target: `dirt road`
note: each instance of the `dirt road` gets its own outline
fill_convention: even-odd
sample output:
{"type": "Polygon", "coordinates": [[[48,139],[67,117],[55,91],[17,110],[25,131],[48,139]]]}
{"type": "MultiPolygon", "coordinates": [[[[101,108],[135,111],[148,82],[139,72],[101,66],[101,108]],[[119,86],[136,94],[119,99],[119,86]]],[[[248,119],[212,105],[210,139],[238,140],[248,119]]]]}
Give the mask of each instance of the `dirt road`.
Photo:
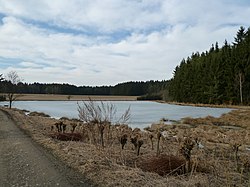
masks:
{"type": "Polygon", "coordinates": [[[83,177],[72,170],[59,161],[51,154],[45,149],[36,143],[21,130],[15,124],[8,114],[0,110],[0,187],[6,187],[33,186],[31,187],[40,186],[53,187],[60,186],[64,187],[79,186],[91,186],[83,177]]]}

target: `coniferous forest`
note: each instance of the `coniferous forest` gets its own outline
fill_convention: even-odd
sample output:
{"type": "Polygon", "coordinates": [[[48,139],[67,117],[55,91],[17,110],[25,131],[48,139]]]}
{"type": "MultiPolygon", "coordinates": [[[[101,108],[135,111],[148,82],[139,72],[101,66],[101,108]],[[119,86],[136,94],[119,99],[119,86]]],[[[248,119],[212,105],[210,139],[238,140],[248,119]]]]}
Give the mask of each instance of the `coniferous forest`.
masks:
{"type": "Polygon", "coordinates": [[[16,85],[13,85],[9,80],[0,81],[0,93],[4,93],[13,92],[13,88],[15,93],[22,94],[51,94],[74,95],[112,95],[135,96],[143,96],[138,99],[153,99],[157,97],[158,100],[162,99],[163,90],[167,89],[168,81],[161,81],[131,82],[121,83],[114,86],[78,86],[67,84],[62,84],[54,83],[50,84],[38,83],[33,83],[31,84],[20,82],[16,85]]]}
{"type": "Polygon", "coordinates": [[[167,92],[168,100],[180,102],[215,104],[250,104],[250,28],[246,30],[244,27],[240,27],[236,35],[232,44],[229,44],[226,40],[221,48],[218,47],[217,41],[208,51],[200,53],[198,52],[194,53],[189,57],[181,61],[180,65],[175,68],[173,77],[170,82],[167,92]]]}

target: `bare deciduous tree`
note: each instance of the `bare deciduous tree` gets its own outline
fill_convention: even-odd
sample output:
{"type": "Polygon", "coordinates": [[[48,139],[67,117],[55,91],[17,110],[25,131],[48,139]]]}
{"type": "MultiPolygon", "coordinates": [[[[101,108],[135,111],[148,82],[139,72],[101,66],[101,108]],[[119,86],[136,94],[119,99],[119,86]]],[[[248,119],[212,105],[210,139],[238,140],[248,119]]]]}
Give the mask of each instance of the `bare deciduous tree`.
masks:
{"type": "Polygon", "coordinates": [[[12,104],[13,102],[14,101],[21,95],[16,93],[16,88],[17,84],[21,82],[21,78],[19,76],[16,71],[10,71],[7,75],[5,79],[8,81],[9,81],[10,84],[7,90],[7,98],[9,101],[9,108],[12,108],[12,104]]]}
{"type": "MultiPolygon", "coordinates": [[[[114,124],[115,117],[117,110],[114,104],[110,103],[99,102],[95,102],[89,98],[89,101],[82,101],[83,104],[81,106],[78,102],[78,115],[81,121],[87,123],[89,128],[90,128],[90,131],[93,131],[93,125],[97,125],[100,136],[100,142],[103,148],[104,146],[104,131],[105,127],[110,125],[113,121],[114,124]]],[[[115,123],[126,123],[130,118],[130,106],[125,112],[115,123]]]]}
{"type": "Polygon", "coordinates": [[[4,74],[0,74],[0,82],[2,82],[4,80],[3,75],[4,74]]]}

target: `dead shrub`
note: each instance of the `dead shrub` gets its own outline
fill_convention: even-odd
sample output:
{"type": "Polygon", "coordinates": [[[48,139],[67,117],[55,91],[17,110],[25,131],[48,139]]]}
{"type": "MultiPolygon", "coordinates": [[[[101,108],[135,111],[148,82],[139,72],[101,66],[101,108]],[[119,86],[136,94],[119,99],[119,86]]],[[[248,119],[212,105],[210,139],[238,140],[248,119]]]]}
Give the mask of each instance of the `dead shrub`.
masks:
{"type": "Polygon", "coordinates": [[[169,174],[183,174],[185,170],[185,160],[182,158],[176,156],[170,155],[161,155],[157,156],[154,156],[148,159],[144,159],[138,163],[138,167],[142,169],[144,171],[150,172],[154,172],[162,176],[169,174]]]}
{"type": "Polygon", "coordinates": [[[49,136],[54,139],[56,139],[62,141],[82,141],[83,139],[82,135],[79,133],[64,133],[56,132],[49,135],[49,136]]]}
{"type": "Polygon", "coordinates": [[[77,125],[76,123],[70,123],[71,127],[71,133],[74,133],[75,129],[76,129],[77,125]]]}
{"type": "Polygon", "coordinates": [[[134,149],[137,150],[138,144],[137,140],[138,142],[138,136],[132,136],[130,139],[131,143],[134,145],[134,149]]]}
{"type": "Polygon", "coordinates": [[[122,146],[122,149],[124,149],[124,147],[127,142],[128,137],[127,134],[125,134],[120,137],[120,142],[122,146]]]}
{"type": "Polygon", "coordinates": [[[140,149],[141,147],[144,143],[144,141],[142,140],[138,140],[137,154],[138,157],[140,154],[140,149]]]}
{"type": "Polygon", "coordinates": [[[63,123],[64,122],[61,121],[57,122],[54,124],[56,127],[57,128],[57,132],[62,132],[63,128],[63,123]]]}
{"type": "MultiPolygon", "coordinates": [[[[117,112],[115,105],[111,103],[105,103],[101,101],[100,103],[92,101],[89,97],[89,101],[82,101],[82,105],[81,106],[79,102],[78,105],[78,113],[79,119],[83,122],[88,124],[89,129],[92,134],[92,138],[94,143],[96,142],[95,140],[97,139],[93,132],[94,128],[90,127],[96,125],[98,130],[97,129],[97,133],[99,136],[100,143],[103,148],[104,148],[104,135],[105,127],[109,129],[112,122],[113,122],[116,117],[116,110],[117,112]]],[[[120,124],[122,121],[122,124],[126,122],[130,119],[130,106],[118,120],[119,121],[115,122],[120,124]]],[[[106,141],[109,142],[110,140],[106,141]]]]}
{"type": "Polygon", "coordinates": [[[189,136],[188,138],[184,139],[184,141],[181,147],[180,148],[180,152],[184,157],[186,160],[186,171],[189,171],[187,172],[191,171],[191,159],[192,153],[191,153],[193,148],[194,148],[195,143],[194,142],[189,136]]]}
{"type": "Polygon", "coordinates": [[[150,134],[149,137],[151,144],[151,149],[154,150],[153,139],[154,138],[153,134],[150,134]]]}

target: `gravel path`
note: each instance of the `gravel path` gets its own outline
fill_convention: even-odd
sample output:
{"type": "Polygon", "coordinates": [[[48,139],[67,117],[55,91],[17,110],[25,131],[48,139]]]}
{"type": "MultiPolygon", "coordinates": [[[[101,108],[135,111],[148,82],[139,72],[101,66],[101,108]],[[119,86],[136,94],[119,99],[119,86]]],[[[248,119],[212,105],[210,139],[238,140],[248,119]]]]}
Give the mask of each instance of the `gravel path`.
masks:
{"type": "Polygon", "coordinates": [[[5,112],[0,110],[0,187],[16,187],[23,186],[27,187],[32,186],[32,187],[39,186],[54,187],[59,186],[63,187],[80,186],[93,186],[88,183],[84,178],[75,172],[71,169],[67,167],[59,161],[51,154],[46,150],[36,143],[21,130],[17,127],[11,118],[5,112]]]}

